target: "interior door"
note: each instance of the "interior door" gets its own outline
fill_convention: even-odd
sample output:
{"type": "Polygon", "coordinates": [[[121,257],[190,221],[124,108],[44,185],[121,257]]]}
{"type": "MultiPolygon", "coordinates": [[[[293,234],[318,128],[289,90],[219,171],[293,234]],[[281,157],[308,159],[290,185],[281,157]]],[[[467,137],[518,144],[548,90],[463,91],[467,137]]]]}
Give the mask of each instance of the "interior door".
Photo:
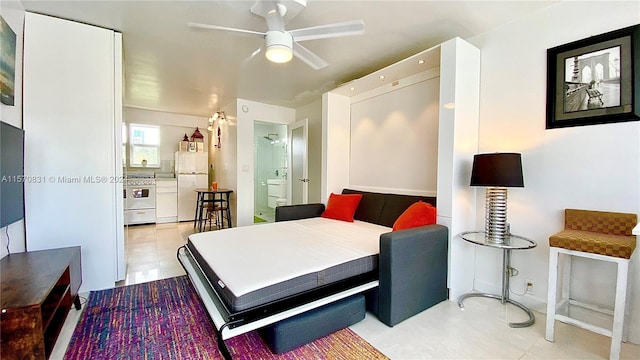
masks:
{"type": "Polygon", "coordinates": [[[310,180],[308,176],[308,119],[305,118],[292,124],[288,125],[288,137],[290,140],[289,154],[290,162],[289,166],[290,182],[289,194],[290,204],[306,204],[308,201],[308,185],[310,180]]]}

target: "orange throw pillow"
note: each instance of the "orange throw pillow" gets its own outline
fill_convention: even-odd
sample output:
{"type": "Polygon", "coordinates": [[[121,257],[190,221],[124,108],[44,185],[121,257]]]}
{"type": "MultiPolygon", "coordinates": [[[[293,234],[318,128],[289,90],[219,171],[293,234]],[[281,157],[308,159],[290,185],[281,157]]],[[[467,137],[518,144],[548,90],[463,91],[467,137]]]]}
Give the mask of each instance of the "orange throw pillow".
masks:
{"type": "Polygon", "coordinates": [[[431,205],[431,204],[420,201],[418,201],[407,208],[398,218],[394,223],[393,230],[401,230],[421,226],[428,225],[436,223],[436,208],[431,205]]]}
{"type": "Polygon", "coordinates": [[[337,194],[331,193],[325,210],[321,215],[322,217],[350,222],[354,222],[354,214],[362,198],[362,194],[337,194]]]}

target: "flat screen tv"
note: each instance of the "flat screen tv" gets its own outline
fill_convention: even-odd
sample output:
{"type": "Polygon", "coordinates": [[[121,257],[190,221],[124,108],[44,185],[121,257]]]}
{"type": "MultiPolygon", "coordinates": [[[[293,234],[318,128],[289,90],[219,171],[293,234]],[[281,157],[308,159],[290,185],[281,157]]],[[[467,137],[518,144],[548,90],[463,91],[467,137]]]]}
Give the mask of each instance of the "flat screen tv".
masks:
{"type": "Polygon", "coordinates": [[[0,121],[0,228],[6,226],[24,218],[24,131],[21,129],[0,121]]]}

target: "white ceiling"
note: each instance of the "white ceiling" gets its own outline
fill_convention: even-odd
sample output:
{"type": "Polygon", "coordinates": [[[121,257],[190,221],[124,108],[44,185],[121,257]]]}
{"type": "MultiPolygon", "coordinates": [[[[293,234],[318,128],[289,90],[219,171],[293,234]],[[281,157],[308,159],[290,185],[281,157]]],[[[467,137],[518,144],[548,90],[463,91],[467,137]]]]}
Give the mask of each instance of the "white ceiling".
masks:
{"type": "Polygon", "coordinates": [[[296,58],[285,64],[270,63],[261,54],[248,60],[250,54],[264,44],[261,39],[224,32],[195,30],[187,26],[188,21],[261,31],[267,30],[264,19],[249,12],[254,1],[65,1],[21,0],[26,10],[92,24],[122,32],[124,46],[125,94],[124,105],[206,117],[238,97],[281,106],[296,107],[313,101],[326,91],[457,36],[466,39],[553,4],[558,1],[340,1],[307,0],[307,6],[285,24],[288,30],[350,20],[363,19],[365,24],[365,35],[308,41],[303,44],[331,64],[322,70],[314,70],[296,58]]]}

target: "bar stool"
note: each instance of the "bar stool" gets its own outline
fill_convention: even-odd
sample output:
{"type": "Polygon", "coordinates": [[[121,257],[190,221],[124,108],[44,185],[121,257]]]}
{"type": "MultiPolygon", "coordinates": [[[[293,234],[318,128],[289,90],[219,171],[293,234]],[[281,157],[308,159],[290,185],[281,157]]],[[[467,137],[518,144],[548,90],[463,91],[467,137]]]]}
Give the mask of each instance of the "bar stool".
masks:
{"type": "Polygon", "coordinates": [[[546,328],[545,340],[554,342],[555,320],[556,320],[607,336],[611,337],[610,359],[619,359],[623,331],[629,261],[636,246],[636,238],[632,235],[632,231],[637,222],[637,214],[570,209],[565,209],[565,229],[550,237],[549,277],[546,328]],[[615,302],[613,311],[603,311],[593,306],[576,301],[569,295],[572,256],[578,256],[598,260],[612,262],[617,264],[617,276],[615,302]],[[612,330],[601,327],[570,317],[568,309],[570,304],[614,315],[612,330]],[[567,255],[568,259],[563,264],[564,271],[563,276],[560,302],[556,303],[556,295],[558,278],[558,262],[560,254],[567,255]]]}
{"type": "Polygon", "coordinates": [[[229,228],[231,227],[231,216],[229,204],[228,197],[225,199],[218,200],[215,206],[214,210],[216,214],[217,225],[220,230],[226,227],[229,228]]]}
{"type": "Polygon", "coordinates": [[[201,226],[199,230],[201,231],[206,228],[207,221],[209,226],[209,231],[213,230],[215,225],[216,230],[220,228],[219,223],[219,219],[218,214],[216,210],[216,205],[212,202],[208,202],[203,206],[205,213],[203,217],[204,225],[205,226],[201,226]]]}

